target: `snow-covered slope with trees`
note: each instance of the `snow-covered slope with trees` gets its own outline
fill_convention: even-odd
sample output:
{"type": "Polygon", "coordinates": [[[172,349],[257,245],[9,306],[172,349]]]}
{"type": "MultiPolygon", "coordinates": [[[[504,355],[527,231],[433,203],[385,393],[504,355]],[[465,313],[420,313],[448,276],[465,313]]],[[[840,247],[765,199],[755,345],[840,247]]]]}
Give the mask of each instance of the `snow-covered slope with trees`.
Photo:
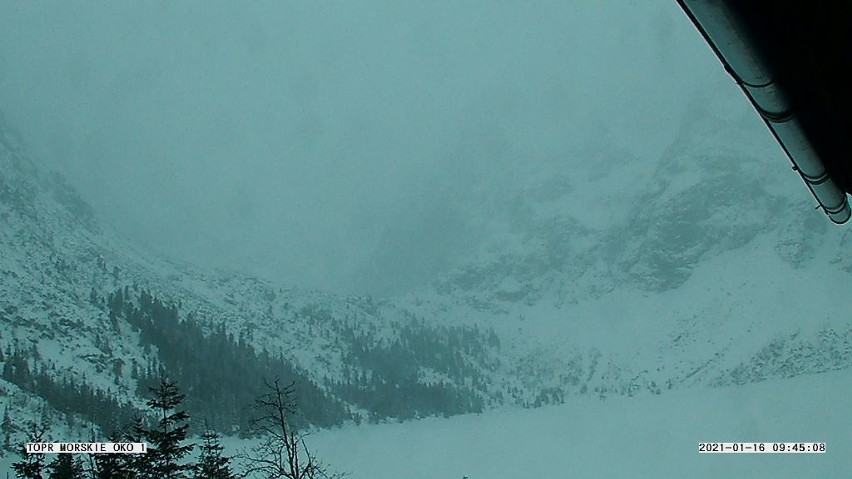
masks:
{"type": "MultiPolygon", "coordinates": [[[[63,180],[38,168],[5,128],[0,130],[0,342],[4,371],[2,405],[10,411],[12,437],[19,438],[25,419],[59,409],[73,416],[54,415],[54,421],[73,428],[93,403],[125,412],[142,404],[146,384],[163,371],[187,382],[189,402],[226,432],[239,432],[245,419],[224,411],[211,412],[203,385],[256,378],[238,368],[255,367],[254,373],[278,371],[297,381],[315,406],[305,419],[316,425],[475,412],[500,406],[538,406],[563,402],[574,396],[600,399],[612,396],[658,395],[680,388],[727,386],[847,368],[852,364],[852,325],[837,300],[852,282],[852,263],[843,250],[850,241],[847,229],[831,227],[792,193],[769,183],[764,168],[783,169],[760,158],[760,148],[718,148],[711,140],[719,124],[712,116],[687,126],[661,158],[601,158],[589,174],[563,175],[559,164],[544,166],[495,196],[484,189],[462,215],[493,238],[430,287],[395,297],[342,296],[273,283],[233,272],[215,271],[159,259],[131,240],[117,237],[63,180]],[[234,359],[208,369],[213,357],[234,359]],[[84,405],[62,406],[73,399],[84,405]],[[597,216],[613,212],[605,222],[597,216]]],[[[234,393],[215,400],[237,408],[246,398],[234,393]]]]}
{"type": "Polygon", "coordinates": [[[413,314],[392,301],[360,297],[341,297],[321,292],[281,286],[235,273],[204,270],[159,259],[97,224],[92,211],[60,177],[48,175],[33,164],[5,128],[0,143],[0,205],[3,222],[0,267],[4,279],[0,286],[0,350],[3,354],[4,404],[11,412],[11,430],[20,434],[30,413],[42,408],[36,397],[41,396],[55,409],[87,417],[94,410],[101,415],[100,426],[129,417],[149,383],[164,370],[188,389],[190,407],[205,411],[211,423],[231,433],[241,429],[247,419],[233,412],[247,407],[265,379],[278,375],[297,382],[304,401],[316,407],[305,414],[307,422],[325,426],[348,420],[403,418],[474,411],[503,402],[497,374],[499,340],[491,331],[470,326],[437,325],[413,314]],[[234,411],[212,411],[211,401],[234,411]]]}

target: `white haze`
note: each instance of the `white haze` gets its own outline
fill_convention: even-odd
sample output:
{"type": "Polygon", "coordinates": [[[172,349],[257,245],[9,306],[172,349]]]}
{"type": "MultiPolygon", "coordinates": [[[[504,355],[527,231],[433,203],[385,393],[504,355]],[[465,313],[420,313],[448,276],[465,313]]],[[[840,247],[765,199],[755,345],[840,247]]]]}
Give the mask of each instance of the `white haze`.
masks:
{"type": "Polygon", "coordinates": [[[560,0],[544,2],[169,2],[4,2],[0,7],[0,108],[40,160],[69,177],[105,220],[130,237],[176,258],[339,291],[389,293],[385,276],[394,276],[397,290],[421,285],[452,266],[488,234],[460,215],[458,205],[477,201],[476,190],[498,192],[526,173],[596,168],[583,160],[627,152],[654,167],[654,158],[677,134],[679,125],[696,114],[748,115],[748,106],[677,6],[671,0],[637,1],[560,0]]]}

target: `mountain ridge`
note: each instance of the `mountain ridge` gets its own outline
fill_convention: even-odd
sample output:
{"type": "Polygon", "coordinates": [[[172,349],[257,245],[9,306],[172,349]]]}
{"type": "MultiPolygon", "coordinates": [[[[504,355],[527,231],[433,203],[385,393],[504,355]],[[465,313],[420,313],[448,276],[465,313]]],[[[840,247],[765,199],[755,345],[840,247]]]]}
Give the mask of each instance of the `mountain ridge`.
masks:
{"type": "MultiPolygon", "coordinates": [[[[162,260],[110,232],[80,196],[57,175],[44,174],[5,130],[0,127],[0,240],[1,350],[34,351],[28,367],[75,380],[140,407],[144,399],[128,365],[161,365],[159,346],[144,347],[143,330],[128,323],[146,293],[176,311],[180,323],[192,318],[208,336],[217,332],[285,362],[349,412],[338,420],[378,420],[471,412],[502,406],[535,406],[562,402],[568,396],[659,394],[671,388],[716,386],[847,368],[852,364],[851,327],[835,304],[815,324],[789,316],[807,313],[788,293],[798,288],[809,294],[843,289],[852,270],[841,248],[850,241],[846,230],[827,228],[778,192],[772,193],[754,179],[760,163],[748,157],[735,163],[726,151],[697,153],[687,140],[713,134],[711,121],[705,131],[695,126],[662,157],[646,188],[634,191],[623,222],[604,226],[592,220],[575,197],[618,198],[618,190],[602,188],[618,174],[617,170],[590,179],[542,176],[493,201],[506,207],[496,219],[476,218],[502,232],[467,261],[426,288],[392,298],[341,295],[284,286],[249,276],[162,260]],[[442,398],[433,405],[410,400],[407,407],[394,408],[375,399],[397,393],[401,385],[442,398]],[[116,310],[107,305],[118,291],[126,298],[116,310]]],[[[4,381],[4,391],[17,391],[17,385],[4,381]]],[[[9,393],[4,404],[15,406],[9,393]]]]}

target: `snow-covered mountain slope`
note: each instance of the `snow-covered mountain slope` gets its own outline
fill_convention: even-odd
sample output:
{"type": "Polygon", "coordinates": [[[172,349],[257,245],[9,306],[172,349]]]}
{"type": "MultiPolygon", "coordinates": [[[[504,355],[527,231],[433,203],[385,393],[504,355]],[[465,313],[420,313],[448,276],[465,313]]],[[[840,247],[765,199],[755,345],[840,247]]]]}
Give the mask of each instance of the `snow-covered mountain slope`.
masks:
{"type": "Polygon", "coordinates": [[[753,138],[734,138],[730,144],[720,142],[720,121],[710,116],[685,125],[681,135],[658,160],[637,159],[594,177],[580,175],[543,177],[505,192],[505,210],[512,212],[501,226],[502,236],[455,272],[436,283],[436,289],[412,294],[405,299],[419,315],[442,318],[452,324],[467,322],[492,325],[501,337],[507,372],[521,390],[537,389],[539,397],[527,396],[528,402],[579,393],[595,395],[657,393],[676,387],[727,384],[846,368],[852,364],[852,321],[840,300],[852,285],[847,248],[851,237],[848,228],[830,226],[821,213],[808,207],[806,189],[776,161],[784,161],[753,138]],[[620,221],[596,221],[596,204],[619,204],[611,210],[624,213],[620,221]],[[643,170],[635,165],[645,162],[654,166],[643,170]]]}
{"type": "Polygon", "coordinates": [[[455,413],[503,405],[531,406],[562,402],[571,396],[658,394],[682,387],[727,385],[848,368],[852,363],[852,328],[839,299],[851,283],[852,262],[843,248],[851,242],[847,229],[829,227],[819,212],[810,211],[780,166],[760,157],[766,150],[756,146],[718,147],[719,120],[709,117],[685,125],[681,136],[658,158],[617,157],[605,152],[592,160],[576,157],[537,166],[498,193],[482,187],[459,215],[490,236],[483,246],[429,288],[391,298],[348,297],[280,285],[236,273],[209,270],[156,257],[129,240],[117,237],[61,178],[43,173],[6,131],[0,128],[0,276],[0,345],[5,354],[24,350],[32,370],[70,379],[139,405],[137,369],[163,361],[163,346],[142,344],[144,332],[130,322],[133,311],[141,310],[144,294],[174,306],[181,321],[192,316],[209,335],[218,329],[281,358],[356,415],[373,419],[455,413]],[[447,410],[412,405],[423,386],[456,405],[447,410]],[[403,385],[409,396],[384,397],[381,404],[363,398],[397,394],[403,385]],[[123,298],[118,306],[111,305],[118,290],[123,298]],[[407,403],[412,410],[393,409],[407,403]]]}
{"type": "MultiPolygon", "coordinates": [[[[180,331],[144,326],[174,311],[179,321],[190,319],[209,335],[222,330],[221,340],[237,348],[249,343],[260,361],[288,376],[302,377],[356,417],[383,418],[455,413],[481,409],[486,404],[500,404],[499,387],[493,380],[499,342],[484,329],[436,326],[393,302],[365,297],[341,297],[321,292],[284,287],[237,273],[205,270],[160,259],[99,225],[93,212],[61,178],[43,173],[27,156],[5,129],[0,139],[0,277],[0,350],[3,354],[4,404],[21,418],[41,407],[36,399],[18,404],[10,398],[24,392],[44,395],[58,388],[71,395],[81,384],[93,390],[85,392],[89,401],[98,394],[143,407],[139,392],[142,378],[164,366],[171,375],[198,376],[188,369],[207,359],[192,350],[212,351],[213,345],[173,344],[180,331]],[[418,390],[442,397],[440,404],[402,400],[418,390]],[[381,405],[369,400],[369,391],[380,386],[389,387],[392,396],[381,405]],[[173,353],[171,363],[165,356],[167,349],[188,351],[189,364],[173,353]]],[[[77,413],[91,409],[91,405],[70,410],[77,413]]],[[[351,416],[338,415],[329,421],[338,422],[351,416]]]]}

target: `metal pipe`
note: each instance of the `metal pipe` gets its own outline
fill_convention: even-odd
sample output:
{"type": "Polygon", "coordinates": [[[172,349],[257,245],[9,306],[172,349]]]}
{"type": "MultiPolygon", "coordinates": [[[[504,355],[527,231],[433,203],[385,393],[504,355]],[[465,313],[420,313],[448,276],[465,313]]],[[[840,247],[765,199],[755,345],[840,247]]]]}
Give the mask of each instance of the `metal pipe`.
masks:
{"type": "Polygon", "coordinates": [[[845,192],[830,178],[822,161],[804,132],[782,91],[778,88],[770,71],[744,25],[725,0],[676,0],[714,51],[729,73],[736,81],[766,124],[823,210],[835,224],[846,223],[852,215],[845,192]]]}

